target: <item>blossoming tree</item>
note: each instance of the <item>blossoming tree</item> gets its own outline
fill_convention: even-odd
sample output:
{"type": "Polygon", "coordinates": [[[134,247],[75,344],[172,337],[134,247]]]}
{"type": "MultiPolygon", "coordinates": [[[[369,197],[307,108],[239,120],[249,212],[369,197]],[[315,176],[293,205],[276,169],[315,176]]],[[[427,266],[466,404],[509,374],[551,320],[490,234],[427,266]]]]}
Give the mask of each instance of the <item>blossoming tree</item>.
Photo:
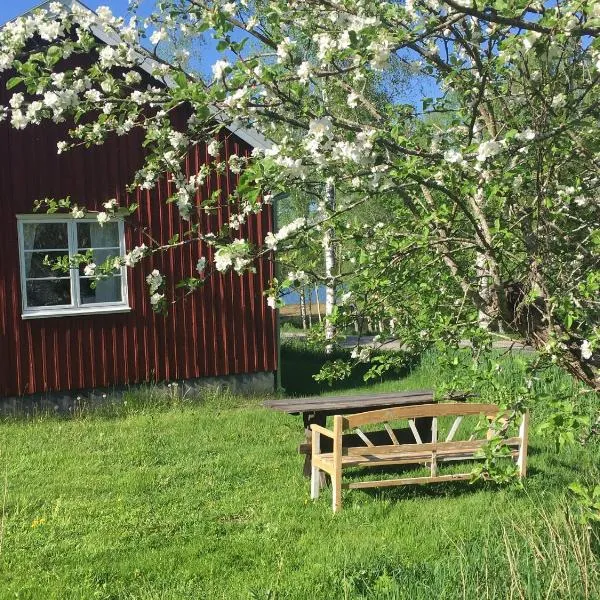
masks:
{"type": "MultiPolygon", "coordinates": [[[[86,115],[59,146],[59,153],[78,143],[101,144],[109,134],[144,129],[150,153],[134,184],[150,188],[164,171],[172,173],[178,210],[196,236],[204,238],[194,227],[200,210],[196,191],[213,169],[223,168],[215,133],[226,124],[247,123],[273,139],[271,147],[248,160],[232,155],[228,167],[243,174],[234,199],[241,208],[220,235],[207,241],[218,246],[214,265],[203,265],[199,279],[185,282],[193,289],[209,270],[245,272],[258,254],[321,241],[324,229],[335,233],[346,273],[352,276],[353,295],[346,291],[336,319],[355,319],[357,311],[385,324],[386,334],[416,345],[430,339],[454,342],[466,337],[483,344],[492,329],[500,329],[527,342],[598,391],[600,218],[598,205],[600,155],[598,120],[600,113],[600,3],[595,0],[407,0],[403,2],[366,0],[160,0],[150,17],[122,19],[103,7],[95,14],[57,2],[5,26],[0,33],[0,70],[14,69],[9,85],[15,92],[1,116],[20,129],[47,119],[61,121],[86,115]],[[325,182],[335,182],[336,202],[323,202],[318,220],[297,219],[267,236],[259,248],[238,237],[239,225],[283,191],[322,192],[325,182]],[[214,64],[210,83],[187,73],[185,51],[169,64],[161,61],[160,47],[173,32],[192,38],[211,32],[221,56],[214,64]],[[364,89],[374,73],[386,73],[391,61],[403,63],[431,90],[430,96],[374,102],[364,89]],[[215,162],[188,179],[180,162],[190,144],[206,143],[215,162]],[[375,203],[386,206],[386,219],[372,223],[352,218],[354,210],[375,203]],[[91,68],[64,69],[62,60],[73,54],[93,52],[97,58],[91,68]],[[184,103],[193,109],[185,131],[174,130],[169,113],[184,103]],[[141,89],[140,64],[152,67],[156,84],[141,89]],[[93,26],[111,33],[113,45],[101,44],[91,33],[93,26]]],[[[150,243],[94,271],[135,264],[155,250],[150,243]]],[[[158,272],[148,276],[154,304],[161,308],[158,272]]],[[[101,223],[111,219],[119,208],[107,201],[106,211],[97,215],[101,223]]],[[[279,288],[290,282],[275,280],[269,303],[274,307],[279,288]]],[[[68,205],[75,218],[84,214],[84,206],[68,205]]],[[[134,13],[141,2],[130,3],[134,13]]]]}

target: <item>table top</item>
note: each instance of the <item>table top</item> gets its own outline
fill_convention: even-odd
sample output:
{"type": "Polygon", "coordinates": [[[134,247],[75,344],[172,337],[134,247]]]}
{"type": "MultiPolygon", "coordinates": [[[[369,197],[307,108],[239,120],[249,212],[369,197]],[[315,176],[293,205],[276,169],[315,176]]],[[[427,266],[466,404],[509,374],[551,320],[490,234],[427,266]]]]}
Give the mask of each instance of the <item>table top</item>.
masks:
{"type": "Polygon", "coordinates": [[[355,395],[291,398],[279,400],[269,400],[264,403],[265,407],[290,414],[321,412],[349,411],[354,410],[358,412],[369,409],[412,405],[426,404],[434,402],[433,398],[434,390],[417,390],[401,392],[378,393],[363,395],[355,395]]]}

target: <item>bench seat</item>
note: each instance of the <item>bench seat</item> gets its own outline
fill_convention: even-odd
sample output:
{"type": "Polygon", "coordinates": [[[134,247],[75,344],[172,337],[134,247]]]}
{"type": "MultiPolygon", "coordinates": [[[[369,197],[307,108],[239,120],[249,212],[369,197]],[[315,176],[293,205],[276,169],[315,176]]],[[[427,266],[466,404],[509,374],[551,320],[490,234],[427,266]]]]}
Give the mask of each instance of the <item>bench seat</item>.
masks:
{"type": "MultiPolygon", "coordinates": [[[[375,466],[397,464],[420,464],[432,462],[432,451],[435,451],[438,461],[453,461],[474,458],[475,453],[487,444],[489,440],[478,440],[463,442],[453,442],[446,444],[415,444],[404,446],[382,446],[353,448],[353,450],[365,450],[365,454],[342,454],[341,460],[343,466],[375,466]]],[[[325,472],[331,473],[334,466],[334,453],[322,453],[317,457],[317,462],[325,472]]],[[[513,456],[518,455],[519,438],[509,438],[502,443],[509,447],[513,456]]]]}

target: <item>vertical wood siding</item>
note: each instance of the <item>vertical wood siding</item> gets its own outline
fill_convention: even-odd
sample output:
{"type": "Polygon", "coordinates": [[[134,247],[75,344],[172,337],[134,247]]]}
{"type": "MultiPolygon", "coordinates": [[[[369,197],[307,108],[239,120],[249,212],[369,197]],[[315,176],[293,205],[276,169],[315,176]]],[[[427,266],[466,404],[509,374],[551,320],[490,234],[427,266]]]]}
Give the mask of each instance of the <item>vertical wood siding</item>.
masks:
{"type": "MultiPolygon", "coordinates": [[[[128,273],[130,313],[21,320],[21,297],[16,214],[31,213],[34,200],[46,197],[62,198],[68,195],[78,204],[97,211],[107,199],[116,197],[121,204],[139,202],[138,212],[126,221],[126,243],[129,248],[147,241],[144,231],[163,244],[176,234],[185,231],[174,204],[165,205],[171,186],[164,177],[155,190],[129,193],[125,190],[143,159],[140,133],[112,138],[102,146],[56,154],[56,142],[65,138],[64,128],[47,123],[17,132],[5,123],[0,125],[0,328],[0,396],[102,387],[134,383],[271,371],[276,370],[275,316],[262,295],[272,274],[272,261],[259,260],[256,273],[240,276],[234,273],[213,276],[204,288],[176,302],[165,317],[151,312],[144,278],[155,267],[168,276],[169,296],[182,296],[174,288],[178,280],[195,275],[195,266],[200,255],[212,260],[213,250],[202,243],[190,244],[144,261],[128,273]]],[[[273,227],[271,209],[251,218],[239,234],[257,244],[273,227]]],[[[225,154],[249,155],[251,147],[231,133],[221,135],[225,154]]],[[[214,216],[202,214],[202,231],[214,231],[229,218],[229,207],[224,204],[214,216]]],[[[204,144],[190,150],[186,163],[190,175],[210,159],[204,144]]],[[[237,176],[226,172],[217,184],[230,191],[235,188],[237,176]]],[[[217,183],[215,179],[200,192],[200,197],[211,192],[217,183]]],[[[0,101],[6,105],[6,92],[0,92],[0,101]]]]}

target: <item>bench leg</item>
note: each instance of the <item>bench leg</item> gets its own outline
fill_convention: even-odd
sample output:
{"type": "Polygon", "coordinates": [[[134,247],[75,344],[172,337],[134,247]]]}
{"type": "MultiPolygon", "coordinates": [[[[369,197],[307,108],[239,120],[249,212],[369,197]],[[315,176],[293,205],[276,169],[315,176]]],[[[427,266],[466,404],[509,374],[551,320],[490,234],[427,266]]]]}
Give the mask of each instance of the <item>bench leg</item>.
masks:
{"type": "MultiPolygon", "coordinates": [[[[326,415],[319,413],[303,413],[303,420],[305,431],[305,443],[301,452],[305,454],[305,460],[303,468],[303,473],[305,477],[312,478],[312,431],[309,426],[313,423],[326,427],[326,415]]],[[[325,486],[325,473],[321,472],[321,487],[325,486]]]]}
{"type": "Polygon", "coordinates": [[[342,423],[342,415],[335,415],[333,431],[334,435],[333,446],[333,472],[331,473],[332,495],[332,507],[334,513],[340,511],[342,507],[342,434],[343,430],[342,423]]]}
{"type": "MultiPolygon", "coordinates": [[[[320,469],[313,464],[311,459],[311,499],[315,500],[318,499],[321,486],[321,480],[320,469]]],[[[321,453],[320,435],[317,431],[312,431],[312,446],[311,450],[313,454],[318,455],[321,453]]]]}
{"type": "Polygon", "coordinates": [[[321,485],[321,476],[319,468],[312,465],[311,469],[312,473],[311,474],[311,499],[315,500],[319,498],[320,491],[321,485]]]}
{"type": "Polygon", "coordinates": [[[332,508],[334,513],[339,512],[342,507],[342,499],[341,476],[331,476],[332,490],[332,508]]]}

